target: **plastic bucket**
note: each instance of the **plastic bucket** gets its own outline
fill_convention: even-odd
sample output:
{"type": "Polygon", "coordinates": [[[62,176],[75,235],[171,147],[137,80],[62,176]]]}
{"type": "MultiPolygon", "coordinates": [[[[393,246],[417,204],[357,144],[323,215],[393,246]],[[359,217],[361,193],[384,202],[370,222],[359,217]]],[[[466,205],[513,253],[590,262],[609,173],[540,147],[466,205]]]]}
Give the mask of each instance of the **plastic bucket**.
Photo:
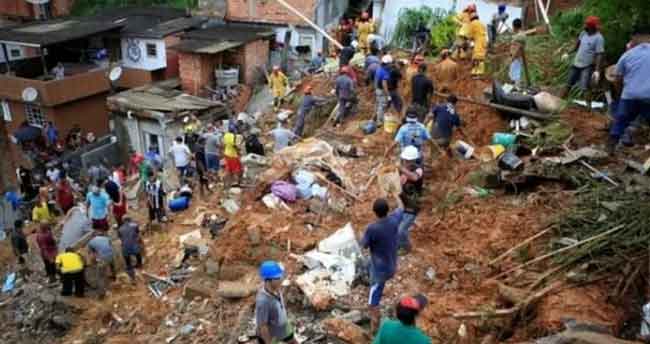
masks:
{"type": "Polygon", "coordinates": [[[495,133],[492,140],[492,144],[497,145],[501,145],[505,147],[508,147],[515,143],[516,139],[516,135],[507,133],[495,133]]]}
{"type": "Polygon", "coordinates": [[[169,208],[172,212],[176,212],[184,210],[188,208],[189,206],[189,199],[186,197],[181,197],[173,199],[169,203],[169,208]]]}
{"type": "Polygon", "coordinates": [[[497,145],[492,145],[488,146],[492,154],[493,159],[497,159],[498,158],[504,153],[506,149],[505,146],[499,144],[497,145]]]}
{"type": "Polygon", "coordinates": [[[399,118],[395,116],[391,115],[386,115],[385,118],[384,125],[384,129],[386,133],[392,134],[396,132],[399,126],[399,118]]]}

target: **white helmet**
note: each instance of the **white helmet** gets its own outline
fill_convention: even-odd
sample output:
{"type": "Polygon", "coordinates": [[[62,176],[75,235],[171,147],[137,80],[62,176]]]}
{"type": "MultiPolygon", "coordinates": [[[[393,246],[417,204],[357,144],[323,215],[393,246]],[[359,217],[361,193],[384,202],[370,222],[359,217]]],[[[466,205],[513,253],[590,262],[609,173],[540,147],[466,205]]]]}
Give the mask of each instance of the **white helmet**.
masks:
{"type": "Polygon", "coordinates": [[[357,48],[359,44],[358,41],[355,40],[351,42],[351,46],[356,49],[357,48]]]}
{"type": "Polygon", "coordinates": [[[418,149],[414,146],[406,146],[402,151],[400,157],[401,159],[410,161],[415,160],[418,158],[419,154],[418,149]]]}
{"type": "Polygon", "coordinates": [[[393,59],[391,55],[389,54],[387,54],[382,57],[382,63],[388,64],[393,63],[393,59]]]}

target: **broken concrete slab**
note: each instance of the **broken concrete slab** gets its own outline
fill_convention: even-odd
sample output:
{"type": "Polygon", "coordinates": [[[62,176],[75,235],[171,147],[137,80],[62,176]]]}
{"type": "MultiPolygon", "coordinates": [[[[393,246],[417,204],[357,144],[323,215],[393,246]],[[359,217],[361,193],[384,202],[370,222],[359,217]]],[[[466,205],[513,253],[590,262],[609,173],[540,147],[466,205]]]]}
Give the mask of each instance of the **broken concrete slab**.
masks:
{"type": "Polygon", "coordinates": [[[233,299],[238,299],[245,298],[254,294],[257,289],[257,285],[254,283],[250,283],[235,281],[221,281],[217,290],[217,295],[224,298],[233,299]]]}
{"type": "Polygon", "coordinates": [[[183,293],[183,297],[187,300],[194,300],[195,298],[208,299],[213,297],[214,283],[209,283],[204,280],[200,279],[195,279],[190,281],[184,286],[183,293]]]}
{"type": "Polygon", "coordinates": [[[370,342],[370,337],[365,330],[352,322],[342,319],[330,318],[324,320],[322,323],[323,327],[327,334],[335,337],[348,343],[355,344],[364,344],[370,342]]]}

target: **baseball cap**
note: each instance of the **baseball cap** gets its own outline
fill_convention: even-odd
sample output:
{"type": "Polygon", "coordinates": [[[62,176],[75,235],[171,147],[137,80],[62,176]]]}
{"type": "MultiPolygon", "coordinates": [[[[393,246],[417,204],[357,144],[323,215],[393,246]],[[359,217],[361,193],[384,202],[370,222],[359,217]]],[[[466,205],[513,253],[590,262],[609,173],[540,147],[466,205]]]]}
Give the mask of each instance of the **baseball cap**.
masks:
{"type": "Polygon", "coordinates": [[[418,294],[411,296],[406,296],[401,299],[399,303],[400,306],[405,308],[414,310],[420,312],[425,308],[428,303],[428,299],[422,294],[418,294]]]}

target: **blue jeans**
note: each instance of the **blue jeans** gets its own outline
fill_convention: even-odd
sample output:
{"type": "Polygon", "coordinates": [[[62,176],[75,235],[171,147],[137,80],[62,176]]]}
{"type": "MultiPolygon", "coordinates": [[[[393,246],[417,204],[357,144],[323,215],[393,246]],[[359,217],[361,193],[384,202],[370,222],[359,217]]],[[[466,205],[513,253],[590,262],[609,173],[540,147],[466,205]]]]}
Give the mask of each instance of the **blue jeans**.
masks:
{"type": "Polygon", "coordinates": [[[374,266],[371,261],[369,265],[370,281],[370,286],[368,302],[370,306],[378,306],[382,298],[385,285],[386,281],[390,278],[384,273],[380,273],[376,271],[374,266]]]}
{"type": "Polygon", "coordinates": [[[573,66],[570,67],[568,85],[569,89],[573,88],[577,84],[581,91],[588,91],[589,87],[594,68],[593,65],[582,68],[577,67],[573,66]]]}
{"type": "Polygon", "coordinates": [[[644,117],[650,117],[650,99],[621,99],[618,103],[616,116],[615,116],[613,125],[610,130],[610,137],[617,141],[619,140],[629,125],[640,115],[644,117]]]}
{"type": "Polygon", "coordinates": [[[211,154],[207,153],[205,155],[205,160],[207,170],[215,172],[219,170],[219,156],[215,154],[211,154]]]}
{"type": "Polygon", "coordinates": [[[398,229],[398,247],[401,249],[411,250],[411,246],[409,238],[410,229],[415,221],[416,217],[416,214],[408,213],[409,212],[404,212],[400,223],[398,229]]]}

